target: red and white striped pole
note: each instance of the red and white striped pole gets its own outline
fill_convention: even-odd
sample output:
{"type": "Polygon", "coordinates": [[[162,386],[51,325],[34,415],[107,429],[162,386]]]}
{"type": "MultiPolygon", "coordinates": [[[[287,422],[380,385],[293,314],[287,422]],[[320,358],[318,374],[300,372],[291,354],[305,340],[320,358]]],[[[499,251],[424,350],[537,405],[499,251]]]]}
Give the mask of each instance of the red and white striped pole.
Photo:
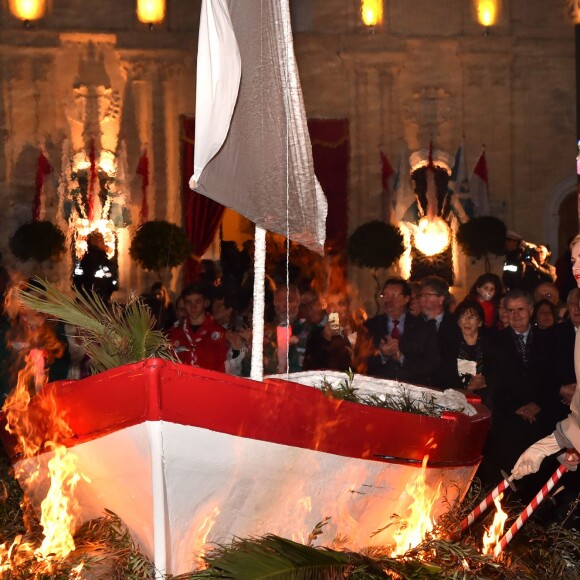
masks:
{"type": "Polygon", "coordinates": [[[560,465],[550,478],[528,505],[494,548],[494,558],[497,558],[507,546],[517,532],[524,524],[541,503],[547,496],[562,476],[568,470],[564,465],[560,465]]]}
{"type": "Polygon", "coordinates": [[[461,532],[464,532],[489,506],[493,504],[494,499],[504,492],[510,485],[512,475],[508,478],[506,478],[501,482],[482,500],[480,504],[473,509],[471,513],[466,516],[461,523],[461,532]]]}

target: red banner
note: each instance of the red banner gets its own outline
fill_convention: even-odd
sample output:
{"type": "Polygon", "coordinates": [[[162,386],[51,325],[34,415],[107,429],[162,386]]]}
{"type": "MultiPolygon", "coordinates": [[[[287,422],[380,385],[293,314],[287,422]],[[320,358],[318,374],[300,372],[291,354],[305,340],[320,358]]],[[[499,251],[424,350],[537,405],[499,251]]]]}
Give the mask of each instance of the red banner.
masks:
{"type": "Polygon", "coordinates": [[[35,195],[33,204],[32,217],[33,221],[39,221],[40,217],[42,202],[42,193],[46,177],[52,172],[52,168],[47,158],[42,151],[41,151],[38,157],[35,181],[35,195]]]}
{"type": "Polygon", "coordinates": [[[149,212],[147,194],[148,194],[149,176],[149,162],[147,154],[147,151],[144,151],[138,163],[136,174],[142,176],[142,203],[140,211],[140,220],[142,224],[147,221],[149,212]]]}
{"type": "Polygon", "coordinates": [[[89,155],[90,167],[89,179],[87,197],[87,218],[91,224],[94,216],[95,196],[95,192],[98,181],[98,174],[96,164],[96,155],[95,151],[94,140],[92,140],[91,143],[89,155]]]}

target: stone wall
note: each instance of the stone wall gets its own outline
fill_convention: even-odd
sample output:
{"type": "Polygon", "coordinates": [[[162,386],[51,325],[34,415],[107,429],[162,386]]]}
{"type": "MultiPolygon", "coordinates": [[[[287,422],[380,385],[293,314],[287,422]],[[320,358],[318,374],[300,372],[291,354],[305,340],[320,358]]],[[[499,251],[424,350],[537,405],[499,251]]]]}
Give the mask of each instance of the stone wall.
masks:
{"type": "MultiPolygon", "coordinates": [[[[356,2],[337,1],[316,2],[308,20],[302,18],[295,42],[307,113],[319,117],[349,117],[351,132],[351,146],[349,230],[380,215],[381,170],[378,150],[383,150],[395,165],[398,161],[401,140],[405,142],[411,152],[428,147],[431,139],[435,147],[453,156],[463,138],[470,171],[485,144],[489,176],[489,189],[493,213],[532,242],[549,242],[558,254],[558,209],[562,200],[575,189],[575,77],[574,28],[563,1],[535,2],[516,0],[502,2],[498,23],[487,32],[477,22],[473,1],[447,0],[441,2],[392,0],[385,1],[385,22],[374,30],[365,30],[356,13],[356,2]]],[[[458,294],[470,286],[483,267],[461,258],[458,294]]],[[[362,287],[368,287],[368,274],[355,269],[352,273],[362,287]]]]}
{"type": "MultiPolygon", "coordinates": [[[[0,142],[0,196],[4,199],[0,248],[8,266],[26,276],[38,272],[54,279],[67,279],[71,274],[72,256],[57,264],[16,263],[8,248],[9,235],[21,224],[30,219],[35,189],[36,162],[40,150],[44,151],[54,169],[43,187],[42,217],[60,225],[70,236],[68,213],[70,180],[64,179],[75,156],[87,156],[93,142],[98,160],[102,152],[112,152],[116,161],[115,196],[129,210],[126,216],[127,227],[118,230],[118,252],[121,281],[121,298],[132,290],[145,291],[154,279],[132,262],[128,255],[129,240],[139,223],[142,198],[142,177],[135,173],[139,160],[146,150],[149,162],[149,219],[164,219],[181,224],[179,125],[180,115],[193,115],[195,108],[195,59],[200,2],[170,6],[166,22],[152,30],[137,21],[134,10],[111,1],[90,5],[59,1],[49,8],[46,17],[25,28],[15,19],[7,18],[7,7],[3,6],[0,42],[0,128],[4,137],[0,142]]],[[[176,272],[170,284],[176,290],[178,283],[176,272]]]]}
{"type": "MultiPolygon", "coordinates": [[[[575,185],[575,78],[574,27],[567,14],[565,0],[503,0],[497,25],[486,34],[476,20],[474,4],[465,0],[385,0],[385,22],[374,31],[366,30],[359,18],[357,2],[342,0],[292,0],[296,51],[308,117],[350,119],[350,161],[349,230],[380,215],[380,149],[396,164],[403,141],[411,152],[426,148],[431,140],[436,148],[452,156],[463,138],[470,169],[485,143],[493,211],[530,241],[558,243],[558,206],[575,185]]],[[[86,147],[87,135],[101,133],[101,147],[116,152],[124,144],[127,172],[121,185],[134,222],[120,236],[122,287],[144,290],[151,280],[130,262],[125,248],[137,223],[142,183],[134,171],[141,153],[147,148],[151,165],[151,216],[179,222],[181,214],[179,190],[179,116],[195,114],[195,52],[200,0],[168,0],[167,20],[153,31],[136,21],[133,4],[106,0],[89,5],[66,0],[50,3],[45,18],[26,29],[8,14],[7,0],[2,1],[0,24],[0,194],[4,201],[0,249],[10,264],[7,236],[30,215],[38,148],[44,147],[55,170],[45,189],[46,217],[64,225],[58,179],[63,170],[65,143],[71,153],[86,147]],[[100,101],[87,130],[87,103],[100,101]]],[[[459,286],[468,287],[478,267],[463,268],[459,286]]],[[[70,262],[54,267],[59,277],[70,271],[70,262]]],[[[352,273],[359,283],[366,286],[365,272],[352,273]]]]}

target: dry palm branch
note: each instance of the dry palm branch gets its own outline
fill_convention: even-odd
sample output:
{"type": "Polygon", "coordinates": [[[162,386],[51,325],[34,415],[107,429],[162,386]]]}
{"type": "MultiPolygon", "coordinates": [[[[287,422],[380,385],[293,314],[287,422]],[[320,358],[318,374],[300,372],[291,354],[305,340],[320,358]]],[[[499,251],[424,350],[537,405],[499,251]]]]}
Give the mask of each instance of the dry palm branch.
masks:
{"type": "Polygon", "coordinates": [[[81,292],[73,288],[71,297],[52,284],[36,278],[33,286],[19,290],[17,298],[29,308],[46,314],[53,318],[77,327],[87,353],[90,357],[92,373],[96,373],[151,357],[156,357],[178,362],[170,344],[162,332],[154,329],[155,320],[151,311],[136,295],[131,296],[127,304],[123,305],[113,301],[109,306],[94,292],[81,292]]]}

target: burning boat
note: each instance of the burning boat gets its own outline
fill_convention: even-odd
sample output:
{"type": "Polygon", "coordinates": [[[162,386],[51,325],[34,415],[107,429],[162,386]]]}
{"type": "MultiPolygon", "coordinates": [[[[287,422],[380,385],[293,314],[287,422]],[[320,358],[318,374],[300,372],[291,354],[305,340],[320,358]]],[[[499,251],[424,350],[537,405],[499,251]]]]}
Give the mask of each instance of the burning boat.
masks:
{"type": "MultiPolygon", "coordinates": [[[[26,413],[36,417],[44,394],[54,397],[54,404],[72,432],[63,442],[76,459],[76,470],[83,475],[74,491],[80,508],[76,524],[101,516],[105,507],[119,515],[159,571],[176,574],[193,570],[210,544],[230,542],[234,538],[272,533],[304,542],[318,522],[330,517],[321,544],[336,542],[351,549],[390,543],[395,526],[387,527],[393,514],[403,515],[416,498],[409,496],[409,484],[415,481],[426,458],[425,484],[433,493],[432,517],[436,518],[466,491],[478,465],[489,424],[489,413],[476,397],[467,399],[457,391],[438,391],[355,375],[353,385],[361,394],[372,393],[379,398],[402,393],[419,405],[436,406],[440,412],[432,416],[419,412],[403,412],[330,398],[317,387],[322,383],[337,385],[346,378],[340,373],[297,373],[286,379],[274,376],[261,382],[233,377],[160,359],[149,359],[79,380],[46,384],[40,397],[33,398],[26,413]]],[[[53,453],[50,449],[31,459],[14,456],[15,441],[4,431],[4,442],[21,474],[28,496],[40,503],[47,491],[24,475],[45,470],[53,453]]]]}
{"type": "MultiPolygon", "coordinates": [[[[239,212],[256,224],[253,315],[252,381],[155,358],[113,368],[79,381],[65,381],[44,386],[15,420],[25,428],[43,420],[46,407],[56,409],[68,425],[58,439],[76,458],[74,484],[68,486],[78,502],[77,525],[110,509],[122,519],[161,574],[187,572],[195,568],[209,545],[269,533],[306,541],[316,524],[329,517],[323,542],[354,549],[389,542],[394,529],[388,525],[393,514],[404,516],[408,506],[419,505],[428,519],[438,515],[465,492],[478,465],[491,418],[477,397],[360,377],[354,378],[353,387],[383,400],[405,389],[405,398],[415,402],[414,413],[334,399],[315,387],[324,381],[337,385],[346,376],[329,373],[263,378],[262,362],[266,228],[322,254],[324,247],[327,202],[316,179],[292,42],[288,1],[232,3],[216,0],[203,2],[199,38],[197,83],[194,175],[190,183],[196,191],[239,212]],[[433,497],[427,509],[414,496],[419,475],[433,497]],[[421,406],[434,406],[441,411],[433,415],[421,411],[421,406]]],[[[16,441],[4,431],[3,438],[29,497],[39,504],[48,494],[36,474],[49,472],[54,446],[36,436],[34,454],[16,457],[16,441]]],[[[130,342],[124,333],[105,358],[118,358],[118,349],[130,342]]],[[[109,312],[103,305],[101,319],[109,312]]],[[[115,325],[106,328],[114,336],[115,325]]]]}

